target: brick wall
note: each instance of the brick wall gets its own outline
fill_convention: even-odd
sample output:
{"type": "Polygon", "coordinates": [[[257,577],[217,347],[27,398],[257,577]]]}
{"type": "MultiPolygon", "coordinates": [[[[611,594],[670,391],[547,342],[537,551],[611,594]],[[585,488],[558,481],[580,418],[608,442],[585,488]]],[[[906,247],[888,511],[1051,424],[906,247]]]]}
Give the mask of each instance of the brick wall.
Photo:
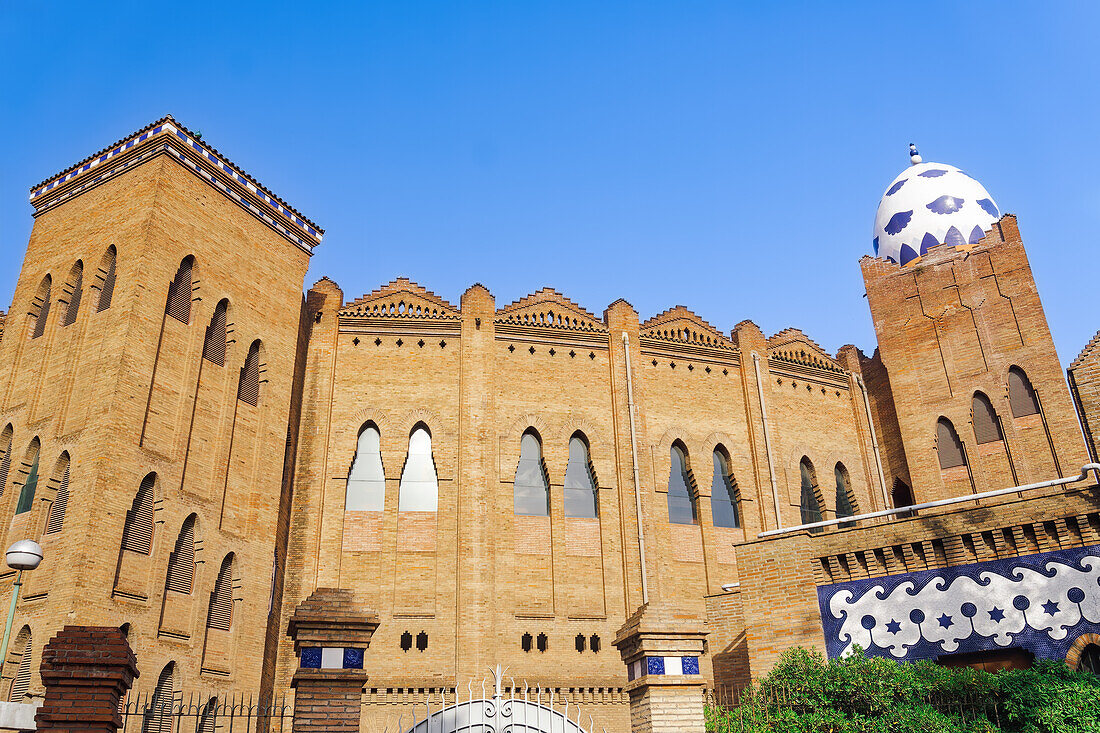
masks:
{"type": "Polygon", "coordinates": [[[1068,375],[1071,389],[1089,448],[1091,457],[1094,462],[1100,460],[1100,332],[1098,332],[1071,364],[1068,370],[1068,375]]]}

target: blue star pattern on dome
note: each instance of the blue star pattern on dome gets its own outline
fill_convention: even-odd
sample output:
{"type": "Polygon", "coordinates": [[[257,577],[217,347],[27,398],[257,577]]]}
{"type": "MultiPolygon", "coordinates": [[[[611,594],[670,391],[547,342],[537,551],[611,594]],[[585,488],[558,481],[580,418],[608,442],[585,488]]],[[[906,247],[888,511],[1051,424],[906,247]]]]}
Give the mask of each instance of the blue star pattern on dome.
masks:
{"type": "Polygon", "coordinates": [[[963,246],[978,243],[1001,214],[986,189],[976,180],[955,167],[946,164],[920,162],[920,156],[913,153],[915,162],[892,182],[880,200],[874,223],[873,241],[877,243],[876,256],[904,266],[926,254],[930,248],[938,245],[963,246]]]}
{"type": "Polygon", "coordinates": [[[827,651],[832,658],[846,654],[857,644],[869,654],[904,659],[929,659],[944,654],[1016,647],[1028,648],[1041,658],[1063,658],[1074,640],[1082,633],[1100,633],[1100,546],[1091,546],[821,586],[818,595],[827,651]]]}

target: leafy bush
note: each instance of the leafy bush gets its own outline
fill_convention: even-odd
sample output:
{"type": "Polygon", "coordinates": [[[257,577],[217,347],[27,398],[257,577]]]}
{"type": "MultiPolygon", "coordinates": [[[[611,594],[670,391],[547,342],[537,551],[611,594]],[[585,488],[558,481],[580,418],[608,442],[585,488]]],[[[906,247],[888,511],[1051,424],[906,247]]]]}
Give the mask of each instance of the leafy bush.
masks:
{"type": "Polygon", "coordinates": [[[707,706],[707,731],[711,733],[1100,733],[1100,679],[1088,673],[1072,671],[1062,662],[1039,661],[1030,669],[989,673],[969,668],[945,668],[928,661],[901,663],[885,658],[869,658],[860,651],[842,659],[826,660],[818,651],[796,648],[787,651],[769,675],[744,692],[738,705],[730,708],[707,706]]]}

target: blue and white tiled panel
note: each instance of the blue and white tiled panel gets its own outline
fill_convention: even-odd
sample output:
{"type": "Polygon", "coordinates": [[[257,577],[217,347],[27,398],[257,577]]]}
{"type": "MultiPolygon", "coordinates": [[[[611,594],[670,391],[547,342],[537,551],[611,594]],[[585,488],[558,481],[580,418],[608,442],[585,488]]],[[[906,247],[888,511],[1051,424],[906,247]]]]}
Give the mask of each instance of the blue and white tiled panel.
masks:
{"type": "Polygon", "coordinates": [[[1076,639],[1086,633],[1100,633],[1100,546],[1090,546],[836,584],[817,588],[827,652],[831,658],[848,654],[857,644],[872,656],[887,656],[901,660],[933,659],[941,655],[1023,647],[1039,658],[1063,659],[1076,639]]]}
{"type": "Polygon", "coordinates": [[[643,675],[664,675],[668,676],[699,675],[700,671],[698,657],[692,656],[647,656],[634,661],[628,668],[628,680],[633,680],[643,675]]]}
{"type": "Polygon", "coordinates": [[[364,649],[351,647],[303,647],[300,654],[300,667],[304,669],[363,669],[364,649]]]}

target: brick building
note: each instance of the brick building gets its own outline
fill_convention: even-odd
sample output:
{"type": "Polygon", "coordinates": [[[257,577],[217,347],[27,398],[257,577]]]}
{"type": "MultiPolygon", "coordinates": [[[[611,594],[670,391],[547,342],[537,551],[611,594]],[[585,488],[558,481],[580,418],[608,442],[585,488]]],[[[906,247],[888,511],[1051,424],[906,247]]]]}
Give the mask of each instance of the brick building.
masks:
{"type": "MultiPolygon", "coordinates": [[[[5,539],[37,538],[48,558],[24,587],[0,693],[12,700],[40,691],[36,667],[44,643],[66,623],[122,626],[135,650],[146,689],[284,690],[299,667],[317,662],[286,635],[291,618],[317,588],[334,588],[377,614],[378,627],[361,661],[369,676],[362,707],[367,729],[379,729],[408,706],[483,677],[490,664],[573,699],[610,730],[625,730],[627,671],[611,642],[645,600],[706,619],[707,643],[697,665],[709,685],[739,685],[766,672],[782,648],[801,643],[842,654],[851,613],[833,613],[879,582],[892,589],[941,577],[960,585],[981,571],[1012,575],[1014,564],[1052,562],[1084,575],[1100,564],[1096,486],[1066,482],[818,528],[800,526],[1077,475],[1088,454],[1016,225],[977,183],[954,168],[916,162],[882,197],[873,257],[861,261],[879,346],[870,358],[851,345],[832,356],[796,328],[767,337],[747,319],[725,334],[682,305],[644,319],[623,299],[597,315],[550,288],[505,305],[476,283],[455,304],[402,277],[356,299],[325,277],[303,292],[303,278],[323,231],[169,116],[32,188],[35,223],[0,346],[0,509],[11,517],[5,539]]],[[[910,658],[966,653],[997,662],[1010,653],[1079,659],[1100,626],[1100,599],[1095,582],[1076,603],[1078,616],[1059,639],[1034,627],[1006,589],[1020,641],[981,631],[949,641],[925,633],[923,622],[860,616],[872,652],[910,658]],[[910,634],[904,650],[881,635],[910,634]]],[[[1082,415],[1095,415],[1100,377],[1092,347],[1071,372],[1082,415]]]]}

